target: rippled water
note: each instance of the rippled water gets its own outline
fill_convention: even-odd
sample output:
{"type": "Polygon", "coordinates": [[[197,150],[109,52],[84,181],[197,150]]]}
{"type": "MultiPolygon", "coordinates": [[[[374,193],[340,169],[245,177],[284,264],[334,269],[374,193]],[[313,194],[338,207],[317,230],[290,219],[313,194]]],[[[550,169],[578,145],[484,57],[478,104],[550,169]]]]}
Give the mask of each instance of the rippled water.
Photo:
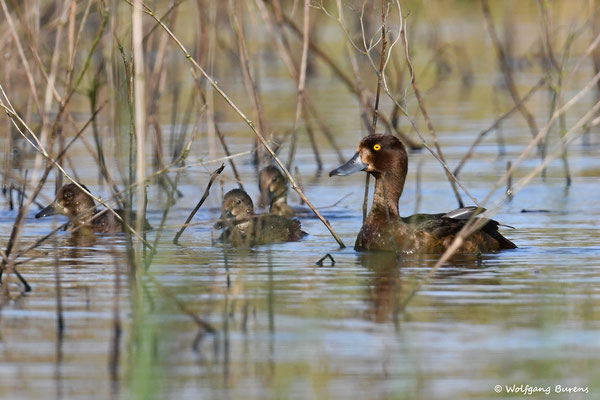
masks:
{"type": "MultiPolygon", "coordinates": [[[[362,176],[344,178],[312,177],[308,149],[304,148],[301,155],[307,193],[320,206],[330,205],[349,193],[339,205],[323,210],[348,247],[341,251],[317,219],[302,219],[304,229],[311,234],[301,242],[264,246],[249,250],[227,250],[211,246],[211,223],[190,227],[177,247],[169,242],[177,229],[167,230],[149,274],[160,284],[147,280],[145,327],[150,331],[152,368],[146,372],[154,381],[160,397],[179,398],[266,398],[344,398],[487,397],[495,384],[566,385],[588,386],[599,391],[595,378],[599,365],[600,294],[598,277],[600,200],[589,193],[599,193],[600,185],[596,177],[583,177],[577,168],[573,185],[565,191],[563,178],[537,179],[511,202],[496,218],[517,229],[504,231],[520,248],[483,257],[480,264],[473,258],[457,259],[437,273],[412,300],[404,312],[397,313],[402,298],[436,261],[434,256],[418,258],[408,256],[397,265],[391,256],[359,254],[350,248],[361,224],[362,176]],[[179,303],[217,328],[216,335],[205,334],[196,342],[200,327],[179,307],[179,303]],[[315,266],[316,260],[331,252],[336,265],[315,266]],[[521,213],[522,209],[543,209],[549,212],[521,213]]],[[[132,324],[123,240],[104,236],[88,247],[72,247],[68,233],[59,234],[55,244],[48,243],[35,252],[38,258],[20,268],[34,288],[31,293],[5,305],[1,313],[2,353],[0,394],[25,398],[46,397],[55,392],[57,397],[84,398],[123,395],[133,389],[127,383],[136,364],[131,358],[132,324]],[[121,384],[111,382],[107,366],[112,329],[116,267],[121,272],[120,313],[123,324],[121,384]],[[59,254],[66,331],[58,360],[56,343],[55,254],[59,254]]],[[[422,210],[436,212],[454,207],[452,194],[436,164],[425,153],[410,156],[413,167],[423,158],[422,210]]],[[[206,182],[206,174],[191,170],[181,190],[187,195],[176,205],[168,220],[172,225],[182,222],[196,201],[197,185],[206,182]]],[[[475,195],[482,195],[495,178],[495,155],[490,152],[484,179],[472,178],[475,195]]],[[[52,220],[34,220],[32,210],[25,234],[28,243],[51,229],[52,220]]],[[[570,158],[581,168],[599,168],[596,154],[574,147],[570,158]]],[[[402,203],[405,210],[413,212],[414,167],[402,203]]],[[[217,218],[218,210],[203,207],[193,221],[201,222],[217,218]]],[[[150,222],[159,225],[162,201],[150,202],[150,222]]],[[[15,214],[4,210],[1,215],[5,236],[15,214]]],[[[328,166],[336,165],[331,154],[325,159],[328,166]]],[[[448,144],[448,154],[461,153],[448,144]]]]}
{"type": "MultiPolygon", "coordinates": [[[[134,395],[141,398],[391,398],[483,398],[495,396],[494,387],[512,385],[589,387],[589,399],[600,396],[597,374],[600,369],[600,262],[600,162],[597,132],[592,132],[590,146],[578,140],[570,148],[569,158],[574,183],[566,189],[560,162],[551,163],[545,179],[537,177],[494,218],[516,229],[503,228],[503,233],[520,248],[482,256],[456,258],[437,272],[402,311],[403,299],[436,262],[436,256],[407,256],[398,262],[388,255],[358,253],[351,249],[360,225],[364,175],[329,178],[326,172],[339,164],[336,155],[320,138],[325,171],[317,175],[308,141],[301,135],[297,160],[307,194],[324,213],[348,247],[341,251],[318,219],[302,218],[303,229],[310,234],[300,242],[269,245],[247,250],[227,249],[211,245],[212,222],[219,215],[220,184],[214,185],[208,202],[202,207],[176,247],[170,241],[201,195],[214,164],[186,169],[179,188],[184,195],[172,209],[154,261],[143,281],[143,310],[132,310],[124,239],[99,235],[94,243],[74,244],[66,231],[34,251],[36,259],[19,267],[34,291],[5,303],[0,310],[0,396],[4,398],[124,398],[134,395]],[[118,379],[112,379],[108,368],[116,305],[122,326],[118,379]],[[65,328],[64,340],[57,344],[55,262],[59,262],[65,328]],[[327,252],[333,256],[335,264],[314,265],[327,252]],[[215,334],[205,331],[194,317],[215,327],[215,334]]],[[[445,95],[425,98],[449,165],[455,166],[479,131],[492,123],[497,113],[479,99],[489,95],[489,75],[478,76],[472,95],[458,96],[452,79],[438,90],[445,95]]],[[[507,160],[515,160],[531,138],[520,116],[514,116],[503,125],[506,155],[499,157],[494,133],[484,141],[460,177],[475,197],[482,199],[505,170],[507,160]]],[[[439,164],[426,151],[410,154],[408,183],[400,203],[402,215],[415,213],[417,165],[422,175],[420,212],[440,212],[456,208],[456,201],[439,164]]],[[[347,158],[353,153],[362,134],[355,99],[336,86],[330,91],[326,78],[316,78],[310,83],[347,158]]],[[[94,164],[81,149],[72,153],[82,179],[93,192],[109,197],[107,188],[98,186],[94,164]]],[[[248,128],[235,120],[224,127],[233,152],[249,150],[252,140],[248,128]]],[[[35,220],[31,209],[22,240],[28,245],[55,227],[53,219],[35,220]]],[[[154,184],[149,189],[148,219],[158,227],[167,198],[154,184]]],[[[247,189],[255,199],[258,191],[249,155],[236,159],[247,189]]],[[[3,203],[0,215],[0,242],[4,248],[16,214],[3,203]]],[[[209,159],[204,127],[189,163],[209,159]]],[[[541,125],[548,113],[545,95],[532,104],[541,125]]],[[[518,169],[515,179],[524,175],[539,162],[533,156],[518,169]]],[[[287,85],[275,85],[266,100],[274,102],[280,92],[290,94],[287,85]]],[[[228,166],[223,190],[236,187],[228,166]]],[[[49,181],[43,194],[52,198],[53,181],[49,181]]],[[[298,196],[290,194],[291,203],[298,204],[298,196]]]]}

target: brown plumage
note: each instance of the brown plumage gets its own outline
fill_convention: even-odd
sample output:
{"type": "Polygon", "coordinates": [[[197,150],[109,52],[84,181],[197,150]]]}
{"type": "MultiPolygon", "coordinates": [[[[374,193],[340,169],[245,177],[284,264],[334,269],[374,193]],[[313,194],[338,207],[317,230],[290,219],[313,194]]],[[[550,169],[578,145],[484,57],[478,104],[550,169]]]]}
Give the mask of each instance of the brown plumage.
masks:
{"type": "Polygon", "coordinates": [[[287,193],[288,189],[287,182],[284,176],[278,168],[272,165],[264,167],[260,172],[259,177],[259,188],[260,192],[259,203],[259,207],[262,208],[269,206],[269,213],[291,218],[293,218],[296,214],[293,208],[287,204],[287,193]]]}
{"type": "Polygon", "coordinates": [[[301,226],[298,220],[286,218],[278,215],[268,214],[258,215],[254,213],[254,207],[251,199],[245,191],[238,189],[233,189],[224,196],[222,220],[215,225],[215,229],[224,229],[223,233],[219,239],[225,243],[230,243],[234,246],[241,247],[249,247],[277,242],[297,241],[307,234],[301,230],[301,226]]]}
{"type": "MultiPolygon", "coordinates": [[[[330,176],[337,175],[348,175],[358,171],[364,171],[374,176],[376,181],[372,208],[359,233],[355,245],[355,250],[394,250],[394,243],[400,251],[423,253],[443,253],[450,245],[459,231],[473,214],[475,208],[466,208],[446,214],[418,214],[408,217],[401,217],[398,208],[398,202],[403,190],[407,172],[408,157],[404,145],[393,135],[371,135],[364,138],[359,144],[357,153],[345,164],[330,172],[330,176]],[[453,215],[462,215],[454,218],[453,215]]],[[[498,222],[487,219],[485,225],[465,239],[458,253],[471,253],[488,252],[516,248],[514,244],[498,232],[498,222]]]]}
{"type": "MultiPolygon", "coordinates": [[[[81,233],[88,231],[99,233],[116,233],[123,232],[123,224],[111,211],[105,211],[101,214],[97,212],[93,198],[72,182],[61,187],[57,193],[55,200],[45,208],[36,214],[35,218],[40,218],[57,214],[65,215],[69,218],[71,223],[68,230],[76,230],[81,233]]],[[[124,220],[126,215],[126,210],[116,209],[115,212],[124,220]]],[[[145,220],[145,230],[152,229],[147,220],[145,220]]],[[[135,213],[132,213],[131,219],[135,220],[135,213]]],[[[84,188],[89,191],[84,185],[80,185],[84,188]]]]}

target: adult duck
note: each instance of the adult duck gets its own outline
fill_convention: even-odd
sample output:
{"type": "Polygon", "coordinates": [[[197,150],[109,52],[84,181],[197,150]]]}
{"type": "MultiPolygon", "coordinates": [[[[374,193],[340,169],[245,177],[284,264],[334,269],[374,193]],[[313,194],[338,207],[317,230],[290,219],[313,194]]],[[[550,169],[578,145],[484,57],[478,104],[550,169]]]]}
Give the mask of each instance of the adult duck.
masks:
{"type": "Polygon", "coordinates": [[[249,247],[278,242],[298,241],[307,234],[302,231],[300,221],[273,214],[255,214],[253,202],[248,194],[240,189],[233,189],[224,196],[221,220],[215,224],[215,229],[224,229],[220,240],[238,247],[249,247]]]}
{"type": "MultiPolygon", "coordinates": [[[[74,183],[70,183],[62,186],[57,193],[55,200],[49,205],[36,214],[34,218],[40,218],[59,214],[67,216],[70,220],[70,224],[68,228],[69,231],[104,233],[116,233],[123,232],[123,224],[111,211],[97,211],[94,200],[91,196],[74,183]]],[[[115,209],[115,212],[124,220],[126,216],[126,210],[115,209]]],[[[144,230],[152,229],[146,220],[144,230]]],[[[135,221],[135,213],[132,213],[131,220],[135,221]]],[[[89,191],[84,185],[79,185],[89,191]]]]}
{"type": "MultiPolygon", "coordinates": [[[[338,175],[343,176],[360,171],[364,171],[374,176],[376,181],[372,207],[359,233],[355,243],[355,250],[394,250],[394,245],[400,251],[408,253],[443,253],[453,241],[456,235],[476,211],[475,206],[456,210],[449,213],[431,214],[418,214],[407,217],[400,217],[398,203],[403,190],[407,173],[408,157],[404,145],[393,135],[371,135],[362,139],[355,154],[349,161],[330,172],[330,176],[338,175]]],[[[458,252],[465,253],[495,252],[500,250],[516,248],[515,244],[501,235],[498,231],[499,222],[488,219],[484,225],[465,239],[458,252]]]]}

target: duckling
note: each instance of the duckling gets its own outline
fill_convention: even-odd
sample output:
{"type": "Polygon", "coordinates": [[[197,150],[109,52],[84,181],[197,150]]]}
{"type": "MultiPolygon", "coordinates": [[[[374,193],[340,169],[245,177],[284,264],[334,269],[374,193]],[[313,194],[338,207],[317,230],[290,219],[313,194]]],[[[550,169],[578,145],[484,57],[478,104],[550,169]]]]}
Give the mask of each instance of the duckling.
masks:
{"type": "MultiPolygon", "coordinates": [[[[56,198],[53,202],[35,215],[35,218],[40,218],[57,214],[65,215],[69,218],[71,223],[67,230],[72,231],[76,229],[81,233],[81,230],[99,233],[116,233],[123,232],[123,225],[112,212],[105,212],[101,215],[94,217],[97,213],[94,199],[73,183],[69,183],[61,187],[57,193],[56,198]]],[[[121,218],[125,219],[126,211],[117,209],[115,211],[121,218]]],[[[144,230],[152,229],[146,219],[144,230]]],[[[133,212],[130,219],[135,220],[135,215],[133,212]]],[[[80,185],[84,188],[89,191],[84,185],[80,185]]]]}
{"type": "MultiPolygon", "coordinates": [[[[419,214],[402,218],[399,213],[398,202],[403,190],[407,173],[408,157],[404,145],[393,135],[371,135],[362,139],[355,154],[349,161],[330,172],[329,176],[344,176],[360,171],[364,171],[374,176],[376,181],[372,207],[356,239],[354,250],[394,250],[394,243],[400,251],[410,253],[443,253],[453,241],[456,235],[478,208],[471,207],[455,210],[449,213],[431,214],[419,214]]],[[[465,239],[458,251],[460,253],[471,253],[490,252],[516,248],[515,244],[501,235],[498,231],[499,222],[488,219],[485,225],[465,239]]]]}
{"type": "Polygon", "coordinates": [[[223,205],[222,221],[215,224],[215,229],[225,229],[220,238],[221,241],[230,243],[234,246],[243,247],[248,247],[277,242],[297,241],[307,234],[301,230],[301,225],[298,220],[286,218],[279,215],[269,214],[258,215],[254,213],[254,205],[249,195],[244,191],[240,189],[233,189],[224,196],[223,205]]]}
{"type": "Polygon", "coordinates": [[[293,208],[287,204],[287,192],[288,188],[286,180],[284,176],[278,168],[272,165],[264,167],[260,172],[259,177],[259,188],[260,192],[259,203],[259,208],[264,208],[269,204],[269,213],[279,215],[284,217],[293,218],[296,214],[293,208]]]}

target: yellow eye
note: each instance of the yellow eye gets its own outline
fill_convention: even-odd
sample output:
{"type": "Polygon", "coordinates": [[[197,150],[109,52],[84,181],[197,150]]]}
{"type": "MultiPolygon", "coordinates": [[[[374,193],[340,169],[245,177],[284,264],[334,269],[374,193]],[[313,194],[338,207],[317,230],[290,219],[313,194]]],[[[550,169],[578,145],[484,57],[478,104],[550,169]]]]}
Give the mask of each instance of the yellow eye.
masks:
{"type": "Polygon", "coordinates": [[[375,151],[379,151],[381,148],[380,144],[375,144],[373,147],[373,148],[375,151]]]}

